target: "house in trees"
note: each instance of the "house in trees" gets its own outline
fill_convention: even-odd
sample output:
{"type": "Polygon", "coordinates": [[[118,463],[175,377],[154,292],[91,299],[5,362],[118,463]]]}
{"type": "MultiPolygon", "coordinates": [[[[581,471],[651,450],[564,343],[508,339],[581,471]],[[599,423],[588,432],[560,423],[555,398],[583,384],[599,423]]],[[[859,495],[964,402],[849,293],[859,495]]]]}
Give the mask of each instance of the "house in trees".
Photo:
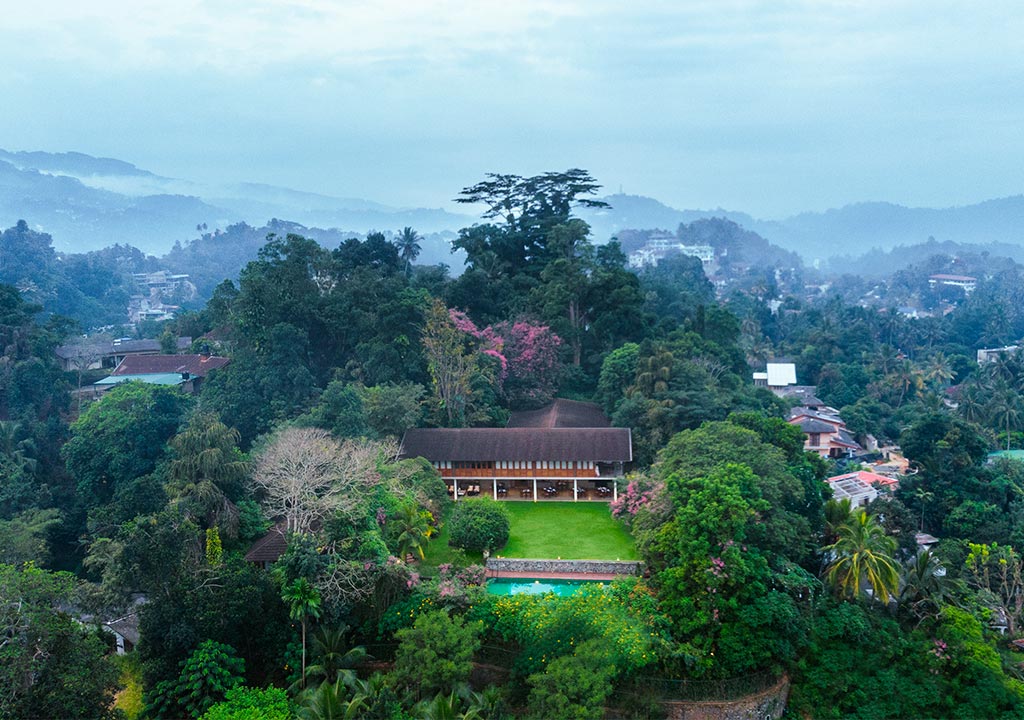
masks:
{"type": "Polygon", "coordinates": [[[271,527],[266,534],[254,542],[245,556],[244,560],[267,570],[283,555],[287,548],[287,540],[286,523],[280,522],[271,527]]]}
{"type": "Polygon", "coordinates": [[[546,408],[513,413],[506,428],[471,428],[409,429],[403,438],[400,451],[403,458],[423,457],[431,462],[445,480],[455,501],[468,496],[485,495],[497,499],[538,501],[544,499],[581,501],[586,500],[609,501],[617,498],[616,478],[621,477],[632,462],[631,431],[627,428],[614,428],[597,405],[558,398],[546,408]]]}
{"type": "Polygon", "coordinates": [[[768,362],[764,372],[753,372],[753,381],[755,386],[767,388],[778,394],[783,389],[797,384],[795,363],[768,362]]]}
{"type": "Polygon", "coordinates": [[[827,478],[826,482],[830,485],[833,491],[833,496],[835,500],[849,499],[853,508],[865,506],[879,496],[879,490],[895,490],[899,483],[897,479],[866,471],[857,471],[827,478]]]}
{"type": "Polygon", "coordinates": [[[94,391],[98,394],[122,382],[133,380],[154,384],[167,385],[179,385],[185,392],[197,393],[207,374],[230,363],[230,358],[200,354],[176,355],[159,355],[133,355],[125,357],[117,366],[110,375],[94,384],[94,391]]]}
{"type": "Polygon", "coordinates": [[[806,407],[796,407],[791,410],[788,422],[800,427],[805,435],[805,450],[816,453],[823,457],[835,458],[849,457],[855,452],[863,450],[849,432],[839,415],[828,412],[825,408],[813,409],[806,407]]]}
{"type": "MultiPolygon", "coordinates": [[[[159,340],[153,339],[136,340],[123,338],[112,340],[95,340],[84,339],[57,347],[55,351],[63,370],[68,371],[90,370],[104,368],[116,368],[125,358],[143,355],[152,356],[161,354],[161,346],[159,340]]],[[[185,336],[177,339],[177,352],[189,349],[193,338],[185,336]]]]}

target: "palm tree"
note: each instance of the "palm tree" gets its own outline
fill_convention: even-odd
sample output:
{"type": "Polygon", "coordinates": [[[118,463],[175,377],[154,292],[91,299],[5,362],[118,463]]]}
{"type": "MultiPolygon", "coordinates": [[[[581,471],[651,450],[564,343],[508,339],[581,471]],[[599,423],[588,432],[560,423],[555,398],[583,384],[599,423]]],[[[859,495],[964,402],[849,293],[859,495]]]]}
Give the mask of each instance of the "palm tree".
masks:
{"type": "Polygon", "coordinates": [[[398,547],[399,557],[403,559],[414,553],[418,555],[421,560],[425,558],[424,549],[435,528],[431,526],[432,514],[422,509],[414,502],[409,502],[400,508],[393,521],[397,523],[401,531],[398,538],[398,547]]]}
{"type": "Polygon", "coordinates": [[[344,671],[354,668],[367,658],[368,654],[363,646],[350,647],[347,639],[348,627],[344,625],[336,629],[320,628],[313,635],[311,656],[315,660],[306,670],[306,675],[310,677],[322,677],[324,681],[333,681],[344,671]]]}
{"type": "Polygon", "coordinates": [[[368,704],[366,695],[355,692],[349,697],[346,679],[340,676],[333,682],[325,681],[315,688],[304,691],[296,698],[299,708],[296,716],[301,720],[355,720],[365,716],[368,704]]]}
{"type": "Polygon", "coordinates": [[[957,408],[964,418],[970,422],[977,422],[982,418],[984,411],[984,406],[977,385],[972,383],[966,387],[960,394],[958,400],[957,408]]]}
{"type": "Polygon", "coordinates": [[[32,456],[36,448],[34,441],[30,438],[19,439],[22,435],[23,426],[20,422],[11,420],[0,420],[0,456],[6,457],[16,466],[31,474],[35,472],[38,463],[32,456]]]}
{"type": "Polygon", "coordinates": [[[935,387],[942,389],[946,388],[955,374],[951,367],[948,357],[943,352],[937,352],[930,357],[924,371],[924,376],[925,380],[935,387]]]}
{"type": "Polygon", "coordinates": [[[957,588],[957,582],[948,575],[939,558],[930,551],[927,550],[918,554],[904,565],[902,575],[902,587],[899,594],[900,605],[907,607],[911,613],[920,620],[932,613],[937,613],[950,598],[957,588]]]}
{"type": "Polygon", "coordinates": [[[893,557],[897,547],[896,540],[886,534],[873,515],[869,515],[862,509],[858,509],[838,530],[837,541],[823,549],[829,561],[826,571],[826,578],[840,594],[855,598],[860,597],[864,584],[870,587],[873,597],[886,604],[899,589],[899,568],[893,557]]]}
{"type": "Polygon", "coordinates": [[[838,536],[839,528],[850,519],[852,511],[851,501],[848,497],[840,500],[830,499],[824,504],[825,526],[825,536],[828,541],[834,542],[838,536]]]}
{"type": "Polygon", "coordinates": [[[424,700],[417,704],[413,711],[415,716],[424,720],[475,720],[480,717],[475,711],[470,714],[462,714],[460,710],[462,702],[454,691],[447,695],[439,692],[431,701],[424,700]]]}
{"type": "Polygon", "coordinates": [[[411,271],[411,264],[418,256],[422,249],[419,242],[422,238],[413,228],[406,226],[399,234],[395,242],[401,258],[406,264],[406,270],[407,276],[411,271]]]}
{"type": "Polygon", "coordinates": [[[321,609],[321,600],[319,591],[304,578],[298,578],[291,584],[285,587],[282,596],[283,601],[289,604],[291,619],[300,621],[302,629],[302,687],[305,688],[306,664],[306,638],[307,620],[311,617],[315,619],[320,617],[321,609]]]}
{"type": "Polygon", "coordinates": [[[1011,430],[1020,427],[1021,415],[1021,407],[1019,397],[1007,389],[1000,389],[996,397],[991,401],[990,412],[993,422],[1004,429],[1006,436],[1006,449],[1010,450],[1011,430]]]}

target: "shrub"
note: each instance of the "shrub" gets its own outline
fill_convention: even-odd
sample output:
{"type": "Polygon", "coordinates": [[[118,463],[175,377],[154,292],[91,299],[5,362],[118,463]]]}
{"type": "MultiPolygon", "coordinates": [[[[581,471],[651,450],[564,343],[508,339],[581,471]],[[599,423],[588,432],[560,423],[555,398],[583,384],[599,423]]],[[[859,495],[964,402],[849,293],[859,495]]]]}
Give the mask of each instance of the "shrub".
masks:
{"type": "Polygon", "coordinates": [[[450,526],[450,545],[472,551],[495,550],[505,545],[508,540],[511,522],[509,513],[501,504],[487,498],[475,498],[456,503],[449,520],[450,526]]]}
{"type": "Polygon", "coordinates": [[[433,611],[420,616],[412,627],[399,630],[395,635],[400,644],[398,649],[392,678],[397,685],[414,691],[418,697],[431,696],[438,692],[450,692],[468,680],[472,665],[472,657],[479,648],[482,623],[478,621],[466,623],[461,616],[451,616],[445,611],[433,611]]]}
{"type": "Polygon", "coordinates": [[[263,689],[240,686],[227,691],[225,700],[210,707],[202,717],[202,720],[290,720],[293,714],[285,691],[274,687],[263,689]]]}

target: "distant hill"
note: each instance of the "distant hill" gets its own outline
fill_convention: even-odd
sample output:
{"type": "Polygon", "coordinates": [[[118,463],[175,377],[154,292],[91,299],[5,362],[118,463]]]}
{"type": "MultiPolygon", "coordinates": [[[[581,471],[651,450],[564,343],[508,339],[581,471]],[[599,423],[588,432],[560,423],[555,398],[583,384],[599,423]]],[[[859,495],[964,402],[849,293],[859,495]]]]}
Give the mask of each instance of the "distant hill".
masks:
{"type": "Polygon", "coordinates": [[[1003,243],[1019,245],[1024,241],[1024,196],[1018,195],[965,206],[939,209],[906,207],[882,202],[860,203],[821,213],[803,213],[779,222],[779,235],[771,239],[808,257],[823,257],[856,254],[874,248],[890,249],[898,245],[924,244],[931,236],[940,242],[978,244],[1003,243]]]}
{"type": "Polygon", "coordinates": [[[284,218],[301,224],[363,234],[370,230],[396,231],[408,225],[425,235],[453,231],[472,223],[474,218],[431,208],[398,208],[358,198],[342,198],[253,183],[216,186],[163,177],[120,160],[94,157],[80,153],[12,152],[0,150],[0,227],[13,225],[22,218],[34,229],[52,234],[58,251],[83,252],[117,243],[130,244],[152,254],[164,254],[177,242],[186,242],[197,235],[197,228],[210,231],[245,221],[259,227],[274,218],[284,218]]]}
{"type": "MultiPolygon", "coordinates": [[[[945,241],[941,243],[930,237],[927,242],[911,245],[899,245],[888,250],[874,248],[862,255],[834,256],[826,268],[834,273],[855,275],[870,279],[881,279],[889,276],[893,273],[914,266],[923,266],[937,256],[951,258],[959,263],[956,272],[963,274],[987,273],[996,272],[1016,262],[1024,265],[1024,245],[1005,243],[976,244],[945,241]]],[[[953,271],[943,268],[935,272],[953,271]]]]}
{"type": "Polygon", "coordinates": [[[590,224],[595,242],[603,243],[624,230],[660,229],[675,232],[681,224],[712,218],[726,218],[746,228],[761,232],[754,226],[764,226],[764,222],[755,219],[745,213],[725,210],[678,210],[649,197],[614,193],[601,199],[612,207],[593,210],[581,209],[578,214],[590,224]]]}
{"type": "Polygon", "coordinates": [[[603,198],[612,208],[580,213],[592,226],[595,239],[600,242],[627,229],[662,229],[675,232],[680,224],[713,217],[726,218],[786,249],[798,252],[808,261],[839,256],[858,256],[874,248],[885,250],[902,245],[918,245],[933,237],[938,241],[982,245],[997,243],[1024,245],[1024,196],[1014,196],[966,206],[940,209],[906,207],[889,203],[875,202],[854,204],[820,213],[803,213],[780,220],[762,220],[741,212],[725,210],[678,210],[651,198],[618,194],[603,198]]]}
{"type": "MultiPolygon", "coordinates": [[[[363,234],[370,230],[395,231],[409,225],[424,235],[450,233],[476,222],[479,218],[431,208],[402,208],[358,198],[345,198],[254,183],[212,185],[161,176],[119,159],[95,157],[81,153],[13,152],[0,149],[0,228],[25,218],[30,227],[52,234],[58,250],[82,252],[116,243],[129,244],[155,254],[166,253],[176,241],[185,242],[196,236],[197,225],[209,232],[242,222],[258,227],[278,217],[310,227],[331,228],[363,234]]],[[[652,198],[619,193],[602,198],[612,207],[578,213],[592,226],[594,241],[601,243],[628,230],[661,229],[676,233],[681,225],[721,217],[787,250],[799,252],[809,262],[839,256],[858,256],[874,248],[884,251],[900,245],[917,245],[933,236],[937,241],[987,245],[994,242],[1018,245],[1024,241],[1024,196],[1013,196],[966,206],[940,209],[910,208],[883,202],[858,203],[822,212],[806,212],[779,220],[764,220],[736,210],[679,210],[652,198]]]]}

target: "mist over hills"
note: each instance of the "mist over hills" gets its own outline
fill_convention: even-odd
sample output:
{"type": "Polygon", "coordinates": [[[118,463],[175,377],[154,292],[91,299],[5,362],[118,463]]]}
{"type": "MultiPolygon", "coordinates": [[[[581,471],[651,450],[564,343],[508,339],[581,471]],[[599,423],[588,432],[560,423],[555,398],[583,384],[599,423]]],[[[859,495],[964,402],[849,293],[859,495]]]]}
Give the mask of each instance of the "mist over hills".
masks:
{"type": "Polygon", "coordinates": [[[57,250],[83,252],[119,243],[133,245],[148,253],[164,254],[177,242],[185,242],[195,237],[197,226],[222,229],[239,222],[262,225],[275,217],[307,225],[363,233],[374,229],[394,231],[410,225],[425,235],[471,225],[473,218],[431,208],[398,208],[358,198],[342,198],[253,183],[214,185],[163,177],[120,160],[76,153],[14,152],[0,150],[0,226],[9,226],[24,218],[32,227],[52,234],[57,250]]]}
{"type": "Polygon", "coordinates": [[[997,244],[1024,245],[1024,196],[1019,195],[966,206],[940,209],[907,207],[883,202],[858,203],[822,212],[807,212],[779,220],[766,220],[755,218],[745,213],[727,210],[679,210],[647,197],[617,194],[604,198],[613,208],[580,213],[592,226],[596,238],[601,241],[624,229],[642,227],[657,227],[674,232],[680,224],[713,217],[724,217],[758,234],[780,247],[797,252],[809,262],[841,256],[858,256],[874,249],[889,250],[897,246],[923,244],[933,237],[940,242],[979,245],[997,244]]]}
{"type": "MultiPolygon", "coordinates": [[[[119,243],[133,245],[148,253],[165,254],[176,243],[196,238],[198,225],[214,231],[243,221],[258,227],[274,219],[356,233],[378,230],[393,231],[410,225],[424,235],[453,232],[479,221],[475,216],[428,208],[400,208],[361,198],[346,198],[255,183],[213,185],[161,176],[120,159],[93,157],[84,153],[14,152],[0,150],[0,226],[9,226],[24,218],[30,226],[52,234],[57,250],[83,252],[119,243]]],[[[807,212],[776,220],[759,219],[741,211],[676,209],[653,198],[619,193],[604,198],[612,207],[598,210],[581,209],[580,215],[592,225],[594,239],[601,244],[625,229],[662,229],[674,231],[682,224],[717,217],[725,218],[785,249],[799,253],[808,262],[836,257],[855,257],[900,246],[917,245],[933,237],[940,243],[1021,245],[1024,238],[1024,196],[1012,196],[954,208],[912,208],[884,202],[863,202],[821,212],[807,212]]]]}

